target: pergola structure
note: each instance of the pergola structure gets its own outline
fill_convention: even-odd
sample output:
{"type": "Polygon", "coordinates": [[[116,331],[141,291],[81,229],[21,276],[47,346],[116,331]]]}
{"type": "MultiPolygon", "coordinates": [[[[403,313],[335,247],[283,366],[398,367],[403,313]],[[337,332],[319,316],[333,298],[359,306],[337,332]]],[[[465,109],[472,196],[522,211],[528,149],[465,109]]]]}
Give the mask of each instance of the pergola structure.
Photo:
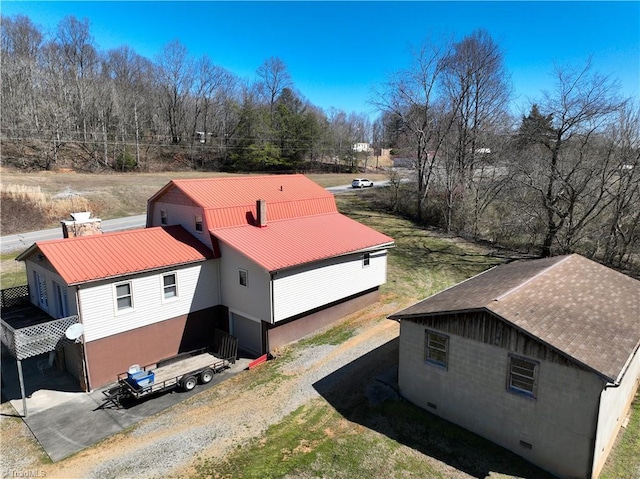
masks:
{"type": "Polygon", "coordinates": [[[2,317],[0,321],[0,340],[6,347],[11,355],[16,358],[23,405],[23,415],[27,416],[26,402],[22,364],[22,360],[42,354],[55,351],[65,338],[65,333],[70,326],[79,322],[78,315],[58,319],[54,319],[43,311],[29,303],[28,286],[3,290],[1,295],[2,317]]]}

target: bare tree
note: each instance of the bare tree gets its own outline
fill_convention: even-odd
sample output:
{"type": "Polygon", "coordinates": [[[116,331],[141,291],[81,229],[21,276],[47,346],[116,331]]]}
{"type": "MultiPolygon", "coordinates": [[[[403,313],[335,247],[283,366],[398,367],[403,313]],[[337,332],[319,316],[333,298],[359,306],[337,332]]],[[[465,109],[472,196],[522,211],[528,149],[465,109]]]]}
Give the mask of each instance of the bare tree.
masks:
{"type": "Polygon", "coordinates": [[[441,46],[427,43],[414,53],[412,67],[397,73],[377,93],[372,103],[384,112],[389,113],[398,119],[404,134],[409,138],[415,156],[414,160],[417,177],[416,214],[418,221],[422,219],[424,204],[434,177],[436,161],[444,140],[453,125],[455,117],[451,112],[458,110],[458,104],[447,104],[440,88],[447,66],[447,60],[453,51],[450,41],[441,46]]]}
{"type": "Polygon", "coordinates": [[[73,104],[75,108],[76,126],[80,131],[82,140],[86,145],[88,141],[90,112],[87,107],[88,97],[90,93],[91,85],[97,77],[97,70],[99,65],[97,52],[94,44],[94,40],[90,33],[89,19],[78,20],[75,16],[67,16],[58,24],[55,40],[62,55],[62,62],[65,74],[75,87],[75,94],[73,100],[73,104]]]}
{"type": "MultiPolygon", "coordinates": [[[[492,190],[502,182],[490,180],[496,171],[486,164],[492,145],[499,138],[497,134],[504,122],[511,90],[502,54],[499,47],[485,30],[477,30],[459,42],[454,43],[452,52],[446,60],[446,73],[443,77],[444,88],[450,104],[458,107],[454,113],[454,126],[449,133],[447,152],[440,163],[448,163],[441,168],[447,178],[443,179],[446,186],[446,229],[451,230],[455,209],[466,207],[468,211],[458,215],[460,220],[459,228],[465,229],[464,223],[471,212],[473,224],[473,235],[477,234],[479,215],[488,205],[481,197],[488,201],[494,194],[485,195],[482,189],[485,185],[492,190]],[[481,170],[478,176],[476,170],[481,170]]],[[[495,143],[494,154],[499,145],[495,143]]]]}
{"type": "Polygon", "coordinates": [[[609,188],[609,193],[614,199],[606,217],[605,226],[601,231],[607,233],[604,242],[604,259],[610,264],[620,267],[631,262],[631,258],[635,255],[637,262],[640,251],[640,186],[640,105],[628,106],[620,111],[619,119],[617,123],[613,125],[607,136],[615,145],[616,159],[613,163],[615,167],[615,174],[609,188]]]}
{"type": "Polygon", "coordinates": [[[461,41],[454,44],[452,53],[446,60],[446,73],[443,77],[446,91],[451,103],[458,106],[455,116],[455,128],[451,133],[455,138],[455,147],[454,158],[461,181],[465,184],[473,179],[473,172],[477,159],[486,156],[483,150],[490,147],[482,141],[505,114],[511,91],[502,53],[499,47],[485,30],[477,30],[461,41]]]}
{"type": "Polygon", "coordinates": [[[187,111],[186,105],[193,86],[194,76],[193,63],[188,54],[187,48],[178,41],[173,41],[164,46],[162,52],[157,59],[157,80],[161,93],[160,106],[168,125],[170,137],[173,143],[180,143],[182,135],[187,131],[185,124],[187,111]]]}
{"type": "Polygon", "coordinates": [[[259,66],[256,73],[261,80],[259,84],[259,91],[266,100],[269,107],[270,119],[272,122],[273,118],[274,106],[277,99],[285,88],[292,88],[293,84],[290,75],[284,62],[280,59],[276,57],[270,57],[259,66]]]}
{"type": "Polygon", "coordinates": [[[43,41],[43,35],[27,16],[18,16],[10,18],[2,16],[2,27],[0,31],[1,43],[0,67],[2,83],[2,97],[3,123],[12,128],[14,135],[21,136],[30,135],[32,131],[39,132],[41,127],[39,96],[36,88],[38,76],[38,58],[43,41]]]}
{"type": "MultiPolygon", "coordinates": [[[[541,248],[542,256],[550,256],[555,246],[559,246],[559,235],[567,227],[569,237],[576,234],[589,219],[601,213],[601,202],[604,197],[611,173],[610,154],[603,158],[596,154],[599,136],[613,120],[617,112],[622,108],[624,103],[617,98],[617,83],[607,78],[590,72],[591,65],[588,61],[586,66],[580,69],[560,68],[556,70],[557,79],[555,92],[546,94],[541,109],[552,122],[552,134],[542,138],[538,144],[540,153],[535,170],[528,169],[522,178],[525,185],[536,192],[544,233],[541,248]]],[[[573,240],[565,239],[561,250],[566,253],[573,240]]]]}
{"type": "Polygon", "coordinates": [[[128,47],[124,46],[107,52],[102,70],[104,83],[110,84],[115,118],[116,130],[110,133],[115,138],[120,138],[121,148],[120,157],[122,161],[120,167],[124,167],[124,163],[132,163],[139,168],[144,168],[141,150],[142,131],[151,129],[149,120],[153,115],[155,103],[151,97],[154,90],[152,85],[153,67],[150,61],[136,53],[128,47]],[[133,160],[124,160],[131,157],[131,150],[135,150],[135,156],[133,160]]]}

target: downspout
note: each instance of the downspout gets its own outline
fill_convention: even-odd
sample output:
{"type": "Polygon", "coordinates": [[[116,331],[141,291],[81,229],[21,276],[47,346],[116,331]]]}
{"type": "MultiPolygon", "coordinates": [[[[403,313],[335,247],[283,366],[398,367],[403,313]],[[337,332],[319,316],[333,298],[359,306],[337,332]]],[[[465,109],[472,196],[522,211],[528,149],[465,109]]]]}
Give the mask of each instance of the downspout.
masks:
{"type": "MultiPolygon", "coordinates": [[[[270,324],[273,325],[275,324],[274,291],[273,283],[277,272],[269,272],[270,281],[269,282],[270,308],[270,324]]],[[[270,354],[269,334],[267,330],[266,339],[266,350],[267,354],[270,354]]]]}
{"type": "Polygon", "coordinates": [[[270,322],[271,324],[275,324],[275,307],[274,289],[273,285],[277,272],[270,272],[270,280],[269,284],[270,292],[270,303],[271,301],[270,310],[270,317],[271,315],[270,322]]]}

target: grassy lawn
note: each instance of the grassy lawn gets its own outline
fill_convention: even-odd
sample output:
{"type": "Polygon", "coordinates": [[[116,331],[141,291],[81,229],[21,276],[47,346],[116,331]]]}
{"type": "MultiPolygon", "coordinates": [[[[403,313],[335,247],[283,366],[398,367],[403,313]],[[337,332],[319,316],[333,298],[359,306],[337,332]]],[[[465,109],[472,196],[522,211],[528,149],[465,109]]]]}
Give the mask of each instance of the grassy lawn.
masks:
{"type": "Polygon", "coordinates": [[[640,478],[640,389],[636,395],[631,407],[631,413],[629,422],[626,428],[618,438],[613,450],[606,463],[600,476],[600,479],[635,479],[640,478]]]}
{"type": "Polygon", "coordinates": [[[4,289],[27,284],[26,273],[24,263],[15,261],[15,259],[21,251],[17,251],[10,254],[2,254],[0,257],[0,289],[4,289]]]}

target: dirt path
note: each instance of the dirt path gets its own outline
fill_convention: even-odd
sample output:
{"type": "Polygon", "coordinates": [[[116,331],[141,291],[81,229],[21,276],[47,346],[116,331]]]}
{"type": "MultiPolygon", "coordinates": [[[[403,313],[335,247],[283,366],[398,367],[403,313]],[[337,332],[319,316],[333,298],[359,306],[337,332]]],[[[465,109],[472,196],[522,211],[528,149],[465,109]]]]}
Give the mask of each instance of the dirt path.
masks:
{"type": "MultiPolygon", "coordinates": [[[[2,468],[4,477],[17,477],[14,472],[35,471],[42,477],[65,479],[69,478],[148,477],[189,477],[193,472],[198,457],[220,458],[233,448],[261,435],[270,425],[275,424],[304,404],[321,396],[314,385],[361,357],[396,338],[399,330],[397,323],[382,318],[397,309],[397,304],[386,306],[382,304],[354,314],[356,322],[361,323],[356,335],[338,346],[324,345],[296,349],[294,358],[277,366],[278,373],[268,378],[268,371],[259,369],[248,371],[220,385],[195,396],[164,412],[143,421],[128,431],[113,436],[103,442],[55,464],[42,465],[38,450],[21,420],[2,417],[2,468]],[[22,445],[18,451],[14,447],[14,439],[22,445]]],[[[371,380],[363,371],[362,381],[371,380]]],[[[370,368],[368,374],[375,372],[370,368]]]]}

